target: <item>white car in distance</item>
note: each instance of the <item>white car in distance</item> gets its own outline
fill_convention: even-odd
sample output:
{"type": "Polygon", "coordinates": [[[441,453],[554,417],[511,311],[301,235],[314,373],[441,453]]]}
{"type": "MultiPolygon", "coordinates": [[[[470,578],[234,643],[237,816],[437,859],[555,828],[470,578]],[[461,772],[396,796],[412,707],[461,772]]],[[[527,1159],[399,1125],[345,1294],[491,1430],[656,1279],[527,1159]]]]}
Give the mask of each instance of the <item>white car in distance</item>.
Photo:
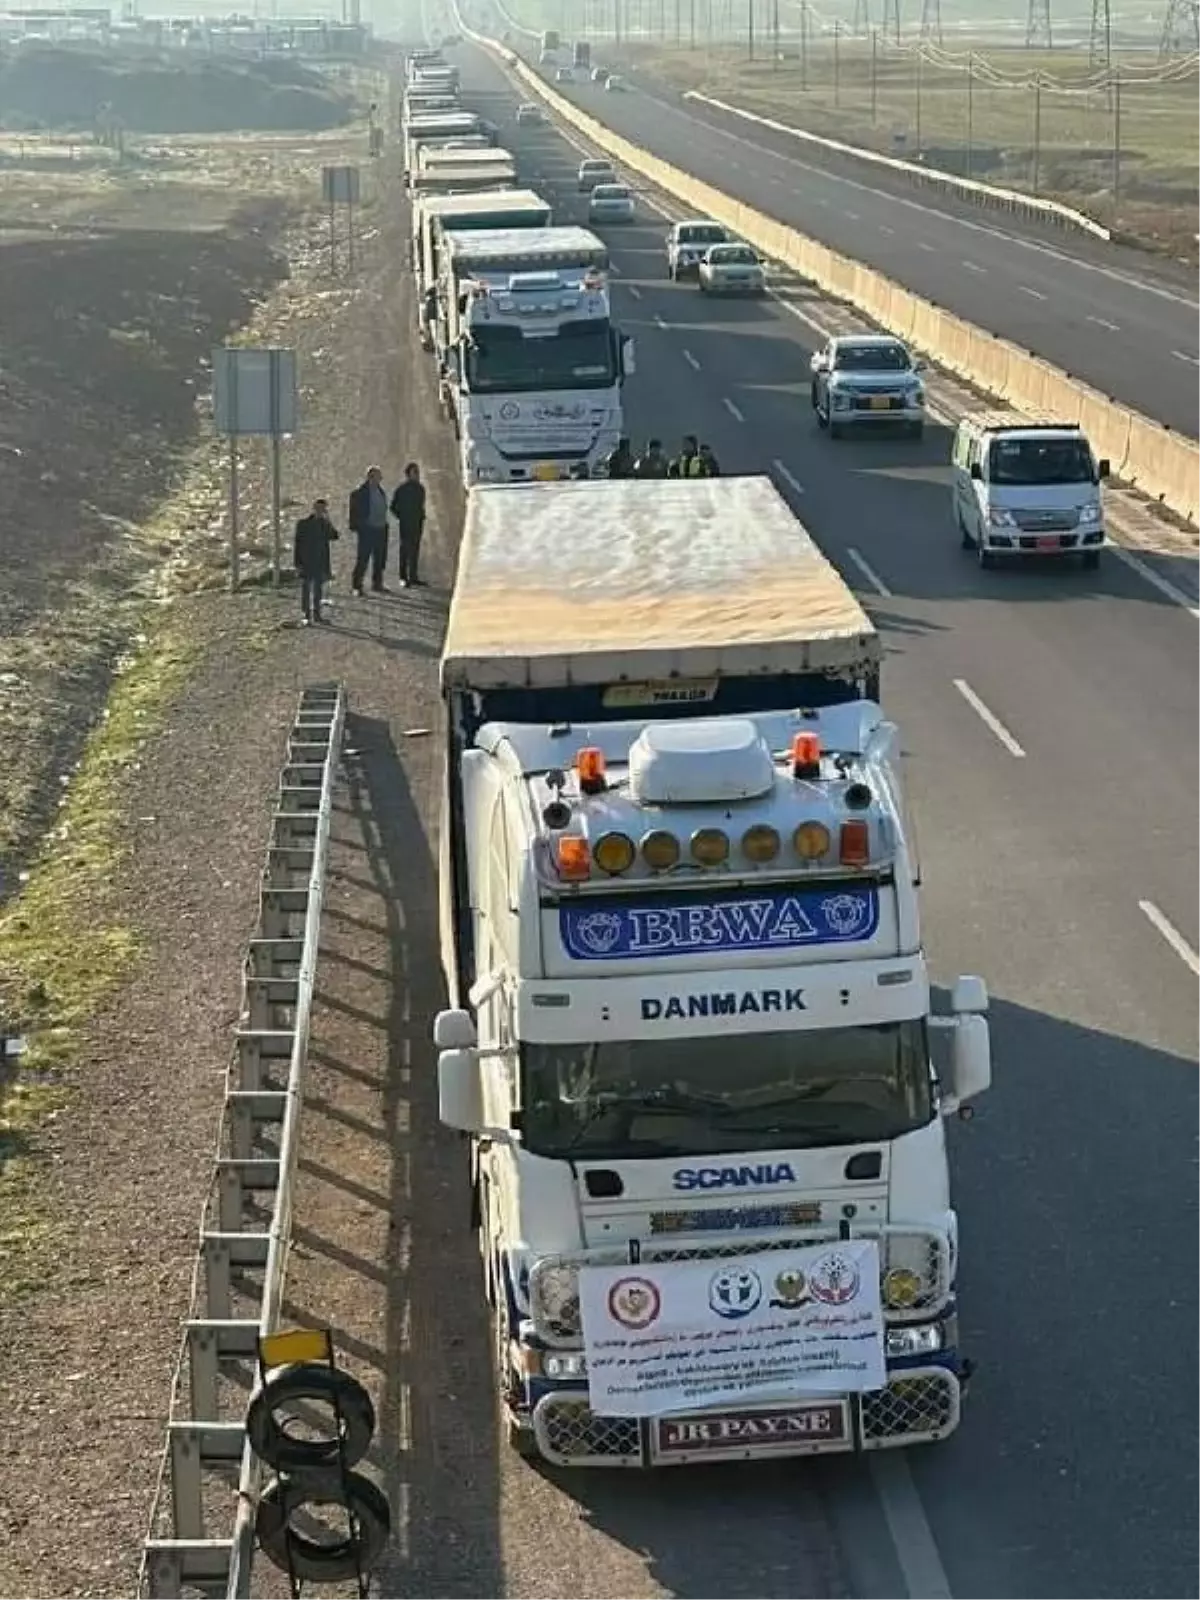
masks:
{"type": "Polygon", "coordinates": [[[739,294],[760,296],[766,293],[766,278],[762,260],[750,246],[738,243],[725,243],[710,247],[700,262],[697,275],[697,285],[700,292],[710,294],[739,294]]]}
{"type": "Polygon", "coordinates": [[[811,359],[811,401],[819,426],[836,439],[850,429],[899,427],[918,439],[923,435],[926,410],[922,363],[916,360],[901,340],[885,335],[849,335],[832,337],[811,359]]]}
{"type": "Polygon", "coordinates": [[[606,80],[604,86],[606,92],[625,92],[627,88],[624,78],[617,75],[609,75],[606,80]]]}
{"type": "Polygon", "coordinates": [[[667,245],[668,276],[675,280],[698,273],[700,262],[712,245],[736,242],[724,226],[708,219],[692,219],[675,223],[668,234],[667,245]]]}
{"type": "Polygon", "coordinates": [[[617,176],[609,161],[605,159],[587,159],[580,163],[577,175],[579,193],[590,193],[599,185],[608,185],[617,183],[617,176]]]}
{"type": "Polygon", "coordinates": [[[544,121],[543,114],[540,107],[532,103],[524,103],[518,106],[515,119],[517,126],[523,126],[540,125],[544,121]]]}
{"type": "Polygon", "coordinates": [[[635,205],[631,191],[622,184],[608,183],[599,185],[592,190],[589,201],[588,221],[596,223],[632,222],[635,217],[635,205]]]}

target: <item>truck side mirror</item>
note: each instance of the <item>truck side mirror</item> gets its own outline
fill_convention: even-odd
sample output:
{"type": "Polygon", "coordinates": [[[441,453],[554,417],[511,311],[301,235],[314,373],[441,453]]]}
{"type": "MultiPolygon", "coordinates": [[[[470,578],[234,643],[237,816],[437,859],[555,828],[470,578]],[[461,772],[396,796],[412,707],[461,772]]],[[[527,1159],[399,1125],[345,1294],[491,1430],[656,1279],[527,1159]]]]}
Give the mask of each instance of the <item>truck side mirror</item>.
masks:
{"type": "Polygon", "coordinates": [[[985,981],[975,976],[963,976],[956,981],[951,992],[952,1017],[947,1020],[951,1030],[950,1075],[952,1080],[943,1099],[942,1112],[946,1115],[961,1111],[967,1101],[987,1090],[991,1081],[990,1030],[986,1017],[988,999],[985,981]]]}
{"type": "Polygon", "coordinates": [[[825,359],[822,353],[818,352],[813,355],[810,360],[810,370],[815,373],[824,369],[825,359]]]}
{"type": "Polygon", "coordinates": [[[631,338],[624,338],[622,345],[622,370],[624,375],[633,375],[636,371],[636,356],[635,341],[631,338]]]}
{"type": "Polygon", "coordinates": [[[1098,480],[1107,479],[1110,475],[1110,461],[1106,458],[1101,458],[1098,463],[1097,468],[1097,476],[1098,480]]]}
{"type": "Polygon", "coordinates": [[[435,1046],[440,1051],[469,1050],[477,1044],[477,1034],[473,1018],[465,1009],[440,1011],[435,1018],[433,1033],[435,1046]]]}
{"type": "Polygon", "coordinates": [[[982,465],[978,462],[973,462],[970,467],[970,476],[972,480],[978,481],[982,481],[983,477],[982,465]]]}
{"type": "Polygon", "coordinates": [[[474,1052],[466,1049],[449,1049],[441,1052],[438,1063],[439,1115],[442,1124],[468,1133],[480,1134],[484,1126],[482,1080],[479,1061],[474,1052]]]}

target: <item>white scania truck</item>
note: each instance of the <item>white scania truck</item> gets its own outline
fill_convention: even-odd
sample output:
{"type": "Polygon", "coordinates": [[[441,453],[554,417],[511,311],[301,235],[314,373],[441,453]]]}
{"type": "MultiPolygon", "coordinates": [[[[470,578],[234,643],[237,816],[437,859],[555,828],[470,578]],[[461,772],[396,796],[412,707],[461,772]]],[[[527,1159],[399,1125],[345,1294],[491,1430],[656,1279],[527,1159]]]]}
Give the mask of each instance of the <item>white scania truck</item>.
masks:
{"type": "Polygon", "coordinates": [[[611,481],[472,489],[441,670],[448,717],[445,807],[441,832],[441,938],[450,1003],[436,1020],[441,1120],[470,1135],[472,1199],[494,1327],[497,1382],[510,1443],[560,1465],[654,1465],[701,1459],[868,1449],[942,1439],[956,1428],[967,1367],[959,1352],[956,1295],[958,1226],[951,1200],[943,1120],[991,1082],[984,982],[960,977],[942,1014],[934,1016],[898,765],[897,732],[877,704],[880,642],[867,616],[765,477],[673,482],[611,481]],[[886,1388],[777,1402],[639,1421],[592,1411],[581,1327],[580,1267],[739,1256],[844,1238],[876,1240],[881,1266],[886,1388]],[[664,1448],[685,1423],[695,1449],[664,1448]]]}
{"type": "Polygon", "coordinates": [[[534,191],[523,189],[498,189],[474,193],[436,193],[415,196],[411,207],[412,259],[417,281],[418,301],[422,302],[437,287],[441,270],[442,240],[447,230],[460,233],[477,230],[514,230],[537,229],[548,226],[552,216],[551,205],[534,191]]]}
{"type": "Polygon", "coordinates": [[[622,429],[622,386],[634,367],[633,344],[614,323],[606,274],[608,250],[599,238],[580,227],[458,232],[450,225],[444,229],[438,290],[440,327],[436,343],[443,366],[442,399],[458,435],[464,484],[555,479],[594,473],[616,445],[622,429]]]}

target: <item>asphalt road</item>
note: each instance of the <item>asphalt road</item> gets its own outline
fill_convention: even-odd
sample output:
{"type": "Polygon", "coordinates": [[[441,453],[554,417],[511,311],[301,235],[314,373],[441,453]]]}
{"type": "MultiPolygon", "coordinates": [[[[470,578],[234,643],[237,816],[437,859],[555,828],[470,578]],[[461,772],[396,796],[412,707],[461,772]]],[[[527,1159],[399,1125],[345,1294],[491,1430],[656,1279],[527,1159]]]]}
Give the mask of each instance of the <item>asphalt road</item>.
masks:
{"type": "MultiPolygon", "coordinates": [[[[618,1514],[654,1530],[667,1594],[801,1594],[790,1508],[801,1486],[821,1486],[849,1590],[857,1595],[1172,1597],[1197,1595],[1196,1043],[1197,705],[1195,619],[1116,560],[1095,573],[1049,568],[984,572],[960,549],[949,516],[947,431],[931,427],[924,441],[831,442],[812,425],[805,381],[814,332],[777,302],[715,304],[663,278],[663,220],[648,210],[644,223],[609,231],[620,322],[638,341],[638,370],[626,389],[631,433],[697,434],[711,442],[727,471],[771,471],[815,536],[869,605],[888,646],[884,699],[901,726],[923,863],[926,938],[938,980],[979,971],[992,992],[995,1087],[952,1138],[964,1251],[964,1341],[980,1366],[961,1431],[947,1443],[871,1464],[851,1461],[664,1475],[669,1483],[580,1474],[560,1488],[590,1524],[618,1514]]],[[[516,97],[491,61],[464,49],[464,91],[501,124],[501,142],[520,154],[523,178],[555,200],[558,221],[584,218],[573,181],[579,153],[552,129],[517,131],[510,117],[516,97]]],[[[627,1570],[590,1572],[589,1594],[630,1594],[627,1570]]],[[[552,1540],[561,1510],[538,1501],[537,1539],[552,1540]]]]}
{"type": "Polygon", "coordinates": [[[1197,437],[1199,373],[1195,284],[1162,270],[1144,253],[1025,224],[882,179],[857,162],[838,170],[825,155],[814,160],[797,140],[690,101],[641,79],[627,94],[606,94],[596,85],[553,87],[619,133],[680,168],[888,276],[919,295],[1033,352],[1151,418],[1197,437]]]}

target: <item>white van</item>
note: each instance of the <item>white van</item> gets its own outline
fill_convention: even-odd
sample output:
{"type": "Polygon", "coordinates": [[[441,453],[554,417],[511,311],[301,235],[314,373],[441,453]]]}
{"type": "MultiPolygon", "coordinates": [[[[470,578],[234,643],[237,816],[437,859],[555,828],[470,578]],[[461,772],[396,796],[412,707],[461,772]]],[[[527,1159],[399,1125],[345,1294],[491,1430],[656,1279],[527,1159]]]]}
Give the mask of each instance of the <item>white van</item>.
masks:
{"type": "Polygon", "coordinates": [[[1084,566],[1096,568],[1106,541],[1101,481],[1109,476],[1109,461],[1096,459],[1081,427],[1055,418],[1007,412],[984,412],[965,415],[957,427],[952,456],[954,514],[964,548],[975,549],[981,567],[991,567],[1003,555],[1042,556],[1080,555],[1084,566]]]}

